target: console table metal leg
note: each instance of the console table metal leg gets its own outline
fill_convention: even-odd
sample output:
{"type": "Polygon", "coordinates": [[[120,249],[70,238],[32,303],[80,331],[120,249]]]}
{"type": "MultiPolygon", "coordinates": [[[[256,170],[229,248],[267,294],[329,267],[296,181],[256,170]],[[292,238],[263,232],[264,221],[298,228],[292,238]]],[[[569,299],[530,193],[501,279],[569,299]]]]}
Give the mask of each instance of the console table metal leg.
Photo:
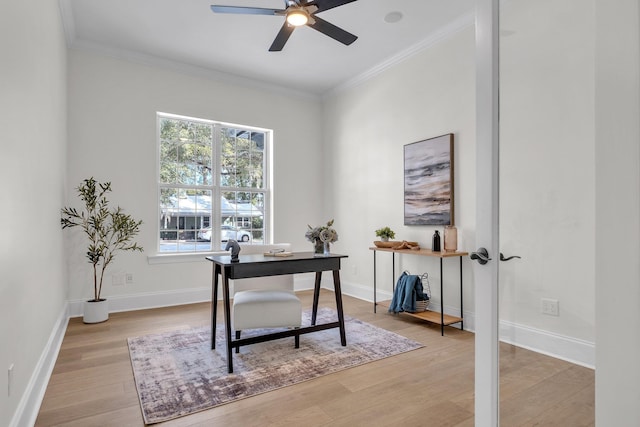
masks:
{"type": "Polygon", "coordinates": [[[374,313],[376,313],[377,301],[376,277],[377,276],[376,259],[376,252],[374,249],[373,254],[373,277],[374,297],[373,295],[374,303],[374,313]]]}
{"type": "Polygon", "coordinates": [[[443,260],[444,259],[440,258],[440,291],[441,319],[441,336],[444,336],[444,309],[443,282],[443,260]]]}
{"type": "Polygon", "coordinates": [[[393,252],[392,255],[392,291],[395,292],[395,252],[393,252]]]}
{"type": "MultiPolygon", "coordinates": [[[[459,267],[460,271],[460,315],[461,319],[464,319],[463,304],[463,274],[462,261],[462,257],[459,257],[460,263],[459,267]]],[[[465,321],[461,320],[460,325],[461,325],[459,329],[464,330],[464,322],[465,321]]]]}

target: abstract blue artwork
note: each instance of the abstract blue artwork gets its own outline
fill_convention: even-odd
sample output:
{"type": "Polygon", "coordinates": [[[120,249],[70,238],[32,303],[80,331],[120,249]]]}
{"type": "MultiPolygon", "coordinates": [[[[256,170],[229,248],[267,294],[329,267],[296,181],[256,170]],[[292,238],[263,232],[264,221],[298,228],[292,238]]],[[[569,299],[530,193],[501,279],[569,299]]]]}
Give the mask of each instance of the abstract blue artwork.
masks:
{"type": "Polygon", "coordinates": [[[404,225],[454,225],[454,190],[453,133],[440,136],[405,145],[404,150],[404,225]]]}

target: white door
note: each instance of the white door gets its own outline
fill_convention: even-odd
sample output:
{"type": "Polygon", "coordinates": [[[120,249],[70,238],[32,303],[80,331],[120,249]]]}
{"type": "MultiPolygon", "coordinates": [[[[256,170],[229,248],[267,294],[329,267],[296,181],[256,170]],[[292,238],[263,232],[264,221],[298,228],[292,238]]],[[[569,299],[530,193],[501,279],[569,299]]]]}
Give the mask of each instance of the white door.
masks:
{"type": "MultiPolygon", "coordinates": [[[[545,393],[544,378],[536,378],[544,370],[550,381],[562,381],[563,372],[571,380],[562,384],[566,393],[579,393],[581,389],[592,390],[583,381],[579,365],[594,365],[595,293],[595,217],[593,208],[595,197],[594,136],[591,124],[594,108],[593,51],[593,9],[580,0],[552,1],[511,0],[499,6],[498,0],[477,0],[477,130],[476,253],[483,246],[487,253],[476,255],[477,259],[488,258],[486,264],[474,263],[476,311],[476,365],[475,406],[477,426],[513,425],[526,417],[526,405],[509,413],[500,410],[500,403],[513,402],[527,393],[545,393]],[[527,347],[554,356],[545,360],[544,369],[531,369],[525,381],[519,377],[521,368],[500,371],[500,340],[517,345],[511,348],[502,344],[504,360],[511,366],[520,366],[529,353],[527,347]],[[568,365],[559,358],[572,360],[578,368],[568,365]],[[518,255],[507,262],[500,261],[502,252],[505,258],[518,255]]],[[[551,400],[558,387],[549,386],[547,395],[551,400]]],[[[575,407],[576,417],[592,408],[575,407]]]]}

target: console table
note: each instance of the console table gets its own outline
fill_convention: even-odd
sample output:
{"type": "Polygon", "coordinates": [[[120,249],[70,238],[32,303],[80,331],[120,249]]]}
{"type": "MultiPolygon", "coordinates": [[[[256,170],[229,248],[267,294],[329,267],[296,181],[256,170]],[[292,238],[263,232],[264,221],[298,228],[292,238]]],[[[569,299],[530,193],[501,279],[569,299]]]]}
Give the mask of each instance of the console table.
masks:
{"type": "Polygon", "coordinates": [[[398,249],[374,247],[368,248],[373,251],[374,263],[374,312],[376,312],[377,301],[376,254],[379,251],[392,253],[392,289],[395,289],[395,282],[396,278],[395,269],[395,254],[401,254],[422,256],[439,258],[440,262],[440,313],[434,312],[429,310],[415,313],[403,312],[407,315],[441,325],[441,335],[444,335],[444,326],[460,323],[460,328],[463,329],[463,286],[462,263],[462,258],[469,254],[466,252],[435,252],[429,249],[421,249],[417,250],[407,249],[398,249]],[[443,258],[459,258],[460,268],[460,317],[452,316],[444,314],[443,275],[443,258]]]}
{"type": "Polygon", "coordinates": [[[216,320],[217,316],[217,300],[219,276],[222,276],[223,304],[224,308],[228,372],[233,373],[232,349],[246,345],[334,328],[339,328],[342,347],[346,345],[346,338],[339,271],[342,257],[346,259],[347,255],[331,254],[327,256],[317,257],[311,252],[295,253],[287,257],[270,257],[259,254],[240,255],[238,262],[232,262],[229,255],[208,256],[205,258],[213,263],[212,291],[211,348],[215,349],[216,320]],[[237,279],[302,273],[315,272],[315,282],[312,313],[311,326],[304,327],[236,340],[232,340],[230,305],[229,279],[237,279]],[[338,321],[316,325],[316,321],[322,271],[332,271],[333,277],[338,321]]]}

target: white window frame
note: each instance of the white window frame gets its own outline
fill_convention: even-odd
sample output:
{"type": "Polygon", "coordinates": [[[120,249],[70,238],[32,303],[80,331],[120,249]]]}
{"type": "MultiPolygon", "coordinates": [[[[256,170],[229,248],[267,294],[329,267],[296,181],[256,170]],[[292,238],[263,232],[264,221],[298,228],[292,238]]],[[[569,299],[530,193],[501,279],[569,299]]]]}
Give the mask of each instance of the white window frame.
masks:
{"type": "MultiPolygon", "coordinates": [[[[202,255],[224,252],[218,245],[221,234],[220,230],[222,215],[219,202],[213,203],[209,221],[212,228],[211,235],[210,248],[206,250],[179,250],[173,251],[161,250],[161,230],[160,219],[162,214],[161,199],[161,189],[174,188],[196,189],[210,191],[212,201],[220,201],[222,193],[231,191],[244,192],[261,192],[264,196],[263,223],[263,234],[262,243],[269,244],[272,238],[271,204],[272,182],[271,166],[272,162],[272,148],[273,131],[269,129],[192,117],[161,112],[156,112],[156,162],[157,210],[158,214],[156,224],[156,255],[149,257],[149,263],[160,263],[179,259],[189,262],[195,259],[203,259],[202,255]],[[162,183],[160,179],[161,169],[161,145],[160,124],[163,119],[172,119],[212,125],[212,181],[210,185],[188,185],[172,183],[162,183]],[[241,187],[222,187],[221,182],[221,132],[222,128],[233,128],[256,132],[264,133],[263,188],[241,187]]],[[[251,244],[255,244],[252,239],[251,244]]]]}

